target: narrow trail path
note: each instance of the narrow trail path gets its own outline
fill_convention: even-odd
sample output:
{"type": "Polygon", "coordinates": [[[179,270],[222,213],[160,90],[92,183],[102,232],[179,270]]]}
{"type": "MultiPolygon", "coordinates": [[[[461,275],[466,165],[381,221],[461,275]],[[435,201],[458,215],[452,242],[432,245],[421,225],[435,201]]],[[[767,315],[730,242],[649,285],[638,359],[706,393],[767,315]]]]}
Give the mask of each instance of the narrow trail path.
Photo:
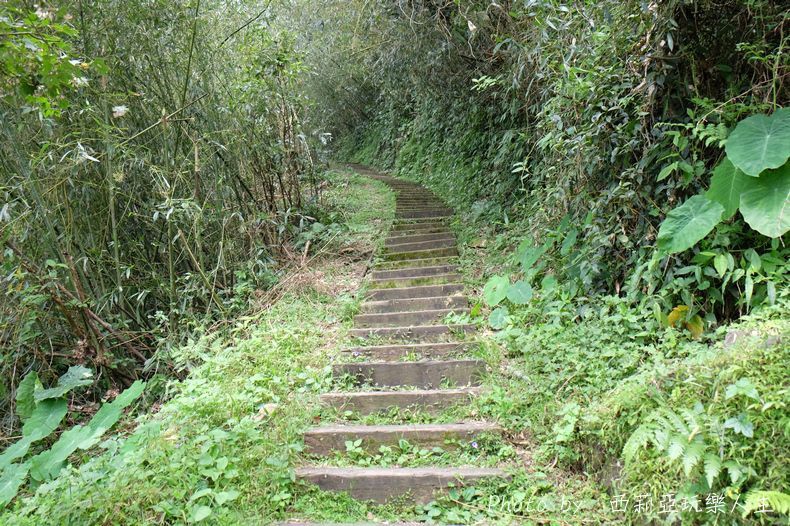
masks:
{"type": "MultiPolygon", "coordinates": [[[[364,302],[354,320],[352,336],[360,340],[361,346],[345,350],[348,360],[334,366],[333,375],[339,382],[352,383],[352,390],[340,390],[322,395],[321,403],[343,412],[349,410],[362,415],[388,413],[394,408],[418,410],[430,414],[438,414],[451,407],[468,403],[479,391],[479,383],[486,366],[485,362],[467,357],[470,344],[465,337],[475,329],[473,325],[443,323],[448,314],[470,312],[456,262],[457,255],[456,240],[446,223],[452,213],[435,195],[419,185],[383,175],[370,175],[389,185],[396,192],[396,219],[370,278],[364,302]]],[[[423,503],[430,501],[450,484],[468,486],[486,477],[505,477],[505,472],[497,468],[472,466],[382,467],[337,467],[320,465],[298,468],[297,477],[328,491],[342,491],[357,499],[385,503],[397,498],[423,503]]],[[[304,436],[305,446],[311,455],[320,458],[346,451],[346,442],[361,440],[361,447],[373,452],[382,445],[395,446],[402,440],[421,447],[450,447],[454,444],[473,441],[482,434],[502,432],[498,425],[485,422],[355,425],[340,421],[309,429],[304,436]]]]}

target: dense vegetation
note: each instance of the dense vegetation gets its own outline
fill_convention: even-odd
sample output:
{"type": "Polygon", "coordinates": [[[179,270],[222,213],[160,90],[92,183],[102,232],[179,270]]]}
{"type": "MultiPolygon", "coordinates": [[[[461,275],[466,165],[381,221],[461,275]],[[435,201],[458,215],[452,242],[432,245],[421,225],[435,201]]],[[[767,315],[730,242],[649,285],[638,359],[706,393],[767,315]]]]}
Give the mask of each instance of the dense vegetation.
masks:
{"type": "MultiPolygon", "coordinates": [[[[790,129],[787,9],[783,3],[765,0],[559,1],[332,0],[255,2],[134,0],[5,3],[0,6],[0,396],[4,450],[0,456],[0,503],[12,502],[1,523],[267,523],[293,514],[338,522],[410,519],[460,523],[524,520],[521,503],[539,501],[538,521],[613,523],[780,523],[790,512],[787,315],[790,302],[786,233],[790,226],[790,129]],[[415,507],[370,507],[295,484],[292,469],[301,459],[300,430],[324,416],[315,399],[331,383],[326,361],[343,345],[359,282],[356,262],[369,256],[393,209],[389,193],[379,184],[324,168],[328,143],[336,160],[363,162],[421,181],[455,207],[468,284],[480,297],[468,320],[485,328],[480,355],[498,367],[485,382],[487,394],[454,418],[488,416],[505,426],[509,440],[484,445],[487,452],[513,467],[512,480],[415,507]],[[668,513],[657,506],[667,494],[686,504],[668,513]],[[721,495],[727,515],[706,512],[713,495],[721,495]],[[635,510],[635,496],[649,496],[654,508],[635,510]],[[620,495],[632,499],[622,514],[610,503],[620,495]],[[124,409],[136,402],[140,417],[121,421],[124,409]],[[102,441],[108,427],[126,421],[120,434],[102,441]]],[[[403,447],[369,458],[351,447],[343,462],[362,465],[418,464],[423,453],[403,447]]],[[[428,452],[434,462],[476,462],[478,451],[454,457],[428,452]]]]}
{"type": "MultiPolygon", "coordinates": [[[[0,210],[4,300],[0,306],[3,393],[13,393],[20,379],[31,369],[49,383],[73,364],[89,365],[101,379],[97,388],[124,387],[142,376],[172,372],[168,350],[186,331],[211,322],[215,315],[230,316],[255,289],[272,286],[281,263],[291,258],[288,245],[315,220],[307,212],[317,196],[312,156],[299,124],[302,96],[294,89],[299,63],[288,39],[276,39],[255,21],[266,15],[263,10],[217,2],[79,2],[42,4],[35,10],[13,1],[0,7],[0,115],[0,210]]],[[[4,428],[12,428],[7,397],[3,397],[4,428]]]]}

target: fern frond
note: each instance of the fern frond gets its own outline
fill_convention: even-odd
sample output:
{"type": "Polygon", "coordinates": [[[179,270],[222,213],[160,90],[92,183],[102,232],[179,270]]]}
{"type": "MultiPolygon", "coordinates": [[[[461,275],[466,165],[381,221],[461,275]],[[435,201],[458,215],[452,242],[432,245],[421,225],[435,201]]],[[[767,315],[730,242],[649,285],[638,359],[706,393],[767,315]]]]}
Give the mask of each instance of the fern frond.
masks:
{"type": "Polygon", "coordinates": [[[695,440],[687,445],[683,455],[683,459],[682,461],[685,475],[689,476],[694,468],[699,464],[706,450],[706,445],[703,440],[695,440]]]}
{"type": "Polygon", "coordinates": [[[770,511],[784,515],[790,515],[790,495],[777,491],[752,491],[746,497],[744,506],[743,517],[747,517],[750,513],[760,510],[770,511]]]}
{"type": "Polygon", "coordinates": [[[636,455],[639,449],[645,447],[648,443],[652,441],[655,431],[655,423],[649,422],[639,426],[631,435],[625,443],[622,454],[626,463],[630,463],[636,455]]]}
{"type": "Polygon", "coordinates": [[[713,454],[706,454],[704,460],[704,471],[708,486],[712,488],[715,480],[721,472],[722,464],[720,458],[713,454]]]}

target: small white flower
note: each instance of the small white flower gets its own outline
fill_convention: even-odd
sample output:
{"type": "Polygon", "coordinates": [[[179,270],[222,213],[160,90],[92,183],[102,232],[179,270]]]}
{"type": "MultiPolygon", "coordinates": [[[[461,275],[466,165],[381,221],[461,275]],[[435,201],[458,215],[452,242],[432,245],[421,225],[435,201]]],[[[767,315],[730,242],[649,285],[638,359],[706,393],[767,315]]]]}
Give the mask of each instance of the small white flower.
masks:
{"type": "Polygon", "coordinates": [[[71,83],[74,87],[83,87],[88,85],[88,79],[84,77],[76,77],[72,78],[71,83]]]}
{"type": "Polygon", "coordinates": [[[114,118],[120,118],[124,116],[128,111],[128,107],[124,105],[119,105],[112,108],[113,114],[112,114],[114,118]]]}

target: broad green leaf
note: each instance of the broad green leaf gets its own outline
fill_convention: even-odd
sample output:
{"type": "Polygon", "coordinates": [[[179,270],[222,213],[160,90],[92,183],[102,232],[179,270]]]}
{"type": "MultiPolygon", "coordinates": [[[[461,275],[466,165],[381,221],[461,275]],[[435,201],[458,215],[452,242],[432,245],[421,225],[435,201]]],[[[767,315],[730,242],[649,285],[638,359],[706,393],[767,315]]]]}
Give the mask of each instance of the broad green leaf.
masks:
{"type": "Polygon", "coordinates": [[[20,487],[24,482],[27,477],[29,469],[29,462],[21,465],[12,465],[7,467],[2,473],[0,477],[0,508],[5,507],[16,495],[20,487]]]}
{"type": "Polygon", "coordinates": [[[496,275],[490,278],[484,287],[483,294],[483,298],[488,305],[492,307],[498,305],[501,301],[505,299],[510,283],[508,277],[496,275]]]}
{"type": "Polygon", "coordinates": [[[707,198],[720,204],[724,209],[723,220],[731,219],[737,211],[740,203],[741,195],[743,191],[749,188],[754,179],[747,176],[740,170],[735,167],[729,159],[725,158],[716,168],[713,173],[709,190],[705,194],[707,198]]]}
{"type": "Polygon", "coordinates": [[[13,461],[26,455],[32,444],[48,436],[55,431],[67,412],[67,402],[63,399],[48,399],[39,403],[30,417],[25,423],[22,430],[22,438],[7,448],[0,456],[0,470],[4,469],[13,461]]]}
{"type": "Polygon", "coordinates": [[[657,178],[657,181],[661,181],[668,177],[672,173],[678,168],[678,162],[676,161],[664,167],[660,172],[657,178]]]}
{"type": "Polygon", "coordinates": [[[724,209],[719,203],[710,200],[702,195],[695,195],[681,205],[670,211],[660,227],[657,239],[658,250],[664,254],[671,254],[683,251],[691,247],[706,236],[720,222],[724,209]]]}
{"type": "Polygon", "coordinates": [[[38,376],[35,371],[30,371],[23,379],[17,387],[16,396],[16,413],[23,422],[31,415],[35,407],[34,391],[40,384],[38,376]]]}
{"type": "Polygon", "coordinates": [[[790,155],[790,108],[777,110],[772,116],[762,115],[753,115],[739,122],[734,131],[730,134],[725,147],[727,155],[734,165],[750,176],[757,177],[766,169],[773,169],[784,165],[790,155]]]}
{"type": "Polygon", "coordinates": [[[516,258],[520,263],[524,272],[528,272],[532,267],[540,258],[544,254],[545,254],[551,246],[550,241],[538,247],[530,246],[531,240],[524,240],[519,246],[516,253],[516,258]]]}
{"type": "Polygon", "coordinates": [[[748,438],[753,438],[753,424],[748,419],[746,415],[742,413],[736,417],[730,418],[724,422],[724,429],[730,429],[748,438]]]}
{"type": "Polygon", "coordinates": [[[146,384],[137,380],[116,398],[113,402],[104,404],[97,412],[86,426],[76,426],[63,433],[55,444],[48,450],[37,455],[31,459],[31,477],[39,481],[52,479],[59,472],[67,458],[78,449],[86,449],[94,445],[109,428],[120,419],[123,409],[129,405],[141,395],[146,384]]]}
{"type": "Polygon", "coordinates": [[[714,267],[719,277],[722,278],[728,269],[728,262],[726,254],[719,254],[715,256],[713,261],[714,267]]]}
{"type": "Polygon", "coordinates": [[[519,305],[527,304],[532,298],[533,293],[531,285],[528,282],[520,280],[510,285],[507,291],[507,299],[514,304],[519,305]]]}
{"type": "Polygon", "coordinates": [[[34,393],[34,397],[37,402],[47,399],[61,397],[73,389],[77,387],[89,385],[93,382],[93,374],[91,370],[82,366],[71,366],[66,373],[59,378],[56,386],[52,388],[39,390],[34,393]]]}
{"type": "Polygon", "coordinates": [[[500,330],[504,328],[506,324],[507,316],[510,314],[506,306],[496,308],[490,315],[489,318],[489,324],[492,328],[496,330],[500,330]]]}
{"type": "Polygon", "coordinates": [[[192,508],[190,516],[189,521],[194,523],[203,521],[207,518],[212,514],[212,510],[209,506],[203,505],[197,505],[192,508]]]}
{"type": "Polygon", "coordinates": [[[777,170],[771,170],[761,175],[741,197],[740,210],[746,222],[755,230],[766,236],[773,238],[778,238],[785,234],[790,228],[790,162],[777,170]]]}
{"type": "Polygon", "coordinates": [[[757,401],[760,400],[758,391],[751,381],[747,378],[741,378],[734,383],[729,385],[725,390],[725,398],[728,400],[737,396],[742,395],[757,401]]]}
{"type": "Polygon", "coordinates": [[[227,502],[234,500],[240,495],[240,492],[236,490],[231,490],[227,491],[224,491],[216,493],[215,497],[216,505],[221,506],[227,502]]]}

